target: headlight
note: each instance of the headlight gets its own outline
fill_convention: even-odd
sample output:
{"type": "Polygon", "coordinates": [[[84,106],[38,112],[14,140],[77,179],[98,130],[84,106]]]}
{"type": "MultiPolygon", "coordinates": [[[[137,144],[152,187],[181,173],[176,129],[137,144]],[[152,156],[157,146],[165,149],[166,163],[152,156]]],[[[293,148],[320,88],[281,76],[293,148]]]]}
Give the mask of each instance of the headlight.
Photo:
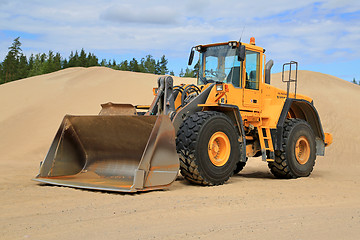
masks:
{"type": "Polygon", "coordinates": [[[233,48],[235,48],[237,46],[237,42],[235,41],[233,42],[229,42],[229,44],[228,45],[233,48]]]}
{"type": "Polygon", "coordinates": [[[216,90],[219,91],[223,91],[223,85],[221,84],[217,85],[216,86],[216,90]]]}

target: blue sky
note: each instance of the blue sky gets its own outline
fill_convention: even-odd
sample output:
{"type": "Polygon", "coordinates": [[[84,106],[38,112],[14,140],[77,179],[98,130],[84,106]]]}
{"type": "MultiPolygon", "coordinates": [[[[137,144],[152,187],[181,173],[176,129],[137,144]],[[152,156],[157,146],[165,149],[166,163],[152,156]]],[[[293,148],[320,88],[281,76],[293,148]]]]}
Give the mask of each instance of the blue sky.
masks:
{"type": "Polygon", "coordinates": [[[84,1],[64,0],[60,1],[52,0],[0,0],[0,60],[3,60],[14,38],[21,36],[23,52],[28,56],[32,53],[55,51],[67,57],[71,51],[83,48],[88,52],[94,52],[99,58],[114,59],[119,61],[135,57],[139,59],[149,54],[159,59],[164,53],[169,61],[168,68],[178,74],[181,68],[185,68],[190,48],[195,45],[221,41],[238,40],[243,31],[242,41],[247,42],[254,35],[257,45],[266,48],[267,58],[275,61],[273,72],[281,72],[282,64],[291,60],[298,60],[300,69],[321,72],[339,77],[350,81],[354,78],[360,81],[360,0],[307,0],[297,1],[279,0],[267,1],[263,0],[243,1],[185,0],[181,1],[163,0],[90,0],[84,1]]]}

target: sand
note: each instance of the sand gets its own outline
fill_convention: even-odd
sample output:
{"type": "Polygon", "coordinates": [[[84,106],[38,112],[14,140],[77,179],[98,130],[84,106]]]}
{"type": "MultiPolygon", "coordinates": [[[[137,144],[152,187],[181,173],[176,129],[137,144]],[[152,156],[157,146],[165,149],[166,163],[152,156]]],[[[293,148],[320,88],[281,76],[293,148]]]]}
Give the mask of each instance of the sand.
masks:
{"type": "MultiPolygon", "coordinates": [[[[42,185],[31,180],[38,172],[39,164],[44,158],[64,114],[97,114],[100,110],[100,104],[111,101],[120,103],[149,104],[153,98],[152,91],[158,76],[147,74],[117,71],[99,67],[86,68],[72,68],[49,74],[30,78],[6,84],[0,85],[0,239],[192,239],[358,239],[360,235],[360,165],[359,161],[360,147],[360,87],[330,75],[300,70],[298,92],[313,97],[321,118],[324,130],[333,134],[334,142],[326,151],[326,157],[318,157],[314,171],[309,178],[282,180],[273,178],[264,162],[257,158],[250,159],[244,170],[222,186],[212,187],[201,187],[188,184],[181,176],[166,190],[135,194],[121,194],[42,185]]],[[[280,80],[281,74],[273,74],[272,81],[275,86],[285,87],[280,80]]],[[[195,80],[175,78],[176,83],[185,82],[189,83],[195,80]]]]}

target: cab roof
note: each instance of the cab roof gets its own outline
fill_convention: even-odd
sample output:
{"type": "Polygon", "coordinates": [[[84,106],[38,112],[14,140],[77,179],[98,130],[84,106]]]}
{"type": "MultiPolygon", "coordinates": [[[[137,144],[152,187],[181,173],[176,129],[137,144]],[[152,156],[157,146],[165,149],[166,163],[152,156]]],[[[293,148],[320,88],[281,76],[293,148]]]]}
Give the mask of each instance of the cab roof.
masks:
{"type": "Polygon", "coordinates": [[[229,42],[225,42],[217,43],[207,44],[199,45],[195,46],[195,50],[199,51],[203,48],[211,47],[216,46],[226,45],[233,46],[239,47],[241,45],[243,45],[247,48],[245,49],[254,50],[258,52],[265,52],[265,49],[261,47],[257,46],[254,44],[250,44],[237,41],[227,41],[229,42]]]}

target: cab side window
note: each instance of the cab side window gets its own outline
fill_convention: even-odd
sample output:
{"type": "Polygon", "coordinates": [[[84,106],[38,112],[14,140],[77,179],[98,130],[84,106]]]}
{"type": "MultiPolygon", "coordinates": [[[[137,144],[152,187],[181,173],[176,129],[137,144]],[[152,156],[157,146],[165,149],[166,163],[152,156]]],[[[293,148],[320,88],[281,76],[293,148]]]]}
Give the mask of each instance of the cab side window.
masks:
{"type": "Polygon", "coordinates": [[[259,53],[248,50],[246,52],[246,83],[245,88],[249,89],[258,90],[259,88],[259,53]]]}
{"type": "Polygon", "coordinates": [[[234,57],[225,59],[230,62],[226,65],[229,66],[233,66],[226,71],[227,77],[227,83],[229,83],[233,84],[234,87],[242,87],[241,76],[241,62],[237,60],[237,58],[235,55],[234,57]]]}

